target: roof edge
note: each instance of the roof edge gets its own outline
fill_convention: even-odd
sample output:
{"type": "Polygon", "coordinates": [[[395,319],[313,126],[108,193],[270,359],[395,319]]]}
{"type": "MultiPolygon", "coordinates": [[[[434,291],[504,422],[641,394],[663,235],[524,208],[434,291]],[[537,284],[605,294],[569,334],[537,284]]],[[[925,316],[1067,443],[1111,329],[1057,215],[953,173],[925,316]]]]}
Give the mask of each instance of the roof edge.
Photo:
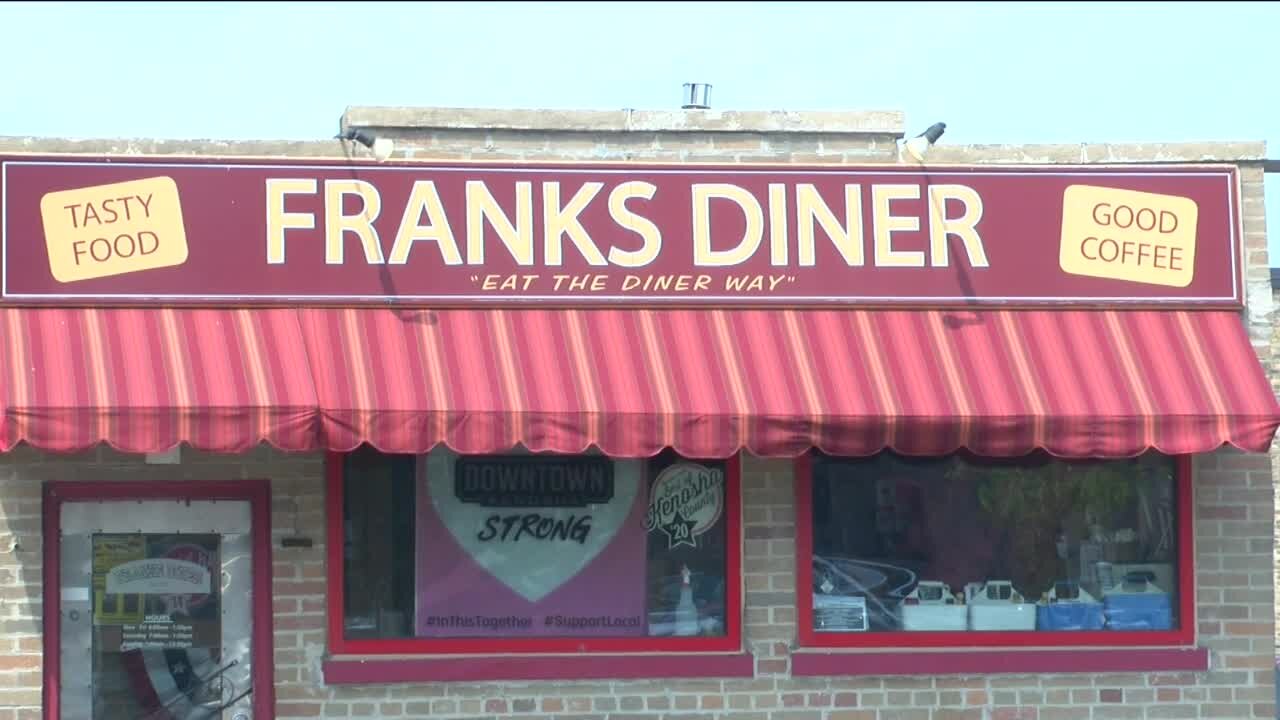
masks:
{"type": "MultiPolygon", "coordinates": [[[[929,157],[929,165],[1072,165],[1095,164],[1235,164],[1268,169],[1277,161],[1266,159],[1264,142],[1232,142],[1124,143],[947,145],[945,141],[932,148],[929,157]]],[[[250,140],[142,138],[79,138],[0,135],[0,154],[147,156],[187,156],[343,159],[367,157],[363,148],[352,148],[333,138],[309,140],[256,139],[250,140]]]]}
{"type": "Polygon", "coordinates": [[[1110,142],[1062,144],[989,144],[949,145],[944,141],[930,149],[929,163],[1049,163],[1053,164],[1158,163],[1233,163],[1262,164],[1266,158],[1266,143],[1262,141],[1191,141],[1169,142],[1110,142]]]}
{"type": "Polygon", "coordinates": [[[407,129],[412,130],[437,129],[533,130],[551,132],[708,132],[858,134],[889,135],[896,138],[904,136],[905,114],[900,111],[799,111],[639,110],[633,109],[605,110],[514,109],[371,106],[350,106],[341,117],[341,128],[357,127],[407,129]]]}

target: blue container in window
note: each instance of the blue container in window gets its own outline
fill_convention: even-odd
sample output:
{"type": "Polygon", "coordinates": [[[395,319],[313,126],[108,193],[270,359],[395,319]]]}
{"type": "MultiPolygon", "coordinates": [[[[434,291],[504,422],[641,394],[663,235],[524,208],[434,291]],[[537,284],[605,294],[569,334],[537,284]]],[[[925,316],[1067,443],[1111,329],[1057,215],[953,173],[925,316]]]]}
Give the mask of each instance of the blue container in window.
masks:
{"type": "Polygon", "coordinates": [[[1147,571],[1126,573],[1120,584],[1103,593],[1108,628],[1112,630],[1167,630],[1172,628],[1172,609],[1169,595],[1154,584],[1154,574],[1147,571]]]}
{"type": "Polygon", "coordinates": [[[1093,596],[1079,587],[1078,583],[1071,581],[1058,581],[1050,590],[1047,604],[1043,603],[1037,606],[1037,629],[1043,631],[1065,631],[1100,630],[1105,627],[1104,605],[1096,600],[1093,596]]]}

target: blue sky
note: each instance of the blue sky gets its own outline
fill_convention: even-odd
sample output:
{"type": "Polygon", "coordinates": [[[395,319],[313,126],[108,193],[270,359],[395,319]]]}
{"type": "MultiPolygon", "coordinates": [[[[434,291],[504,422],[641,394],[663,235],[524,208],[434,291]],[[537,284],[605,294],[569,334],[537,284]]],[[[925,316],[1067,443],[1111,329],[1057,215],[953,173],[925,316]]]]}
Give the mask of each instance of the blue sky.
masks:
{"type": "MultiPolygon", "coordinates": [[[[1280,45],[1273,36],[1280,22],[1278,3],[378,3],[0,3],[6,73],[0,98],[0,134],[89,137],[252,138],[320,138],[332,136],[347,105],[660,109],[678,106],[683,81],[713,83],[712,105],[719,109],[898,109],[906,112],[909,133],[943,119],[950,143],[1232,140],[1267,140],[1271,157],[1280,157],[1280,45]]],[[[1267,180],[1269,217],[1280,218],[1280,179],[1267,180]]],[[[1280,265],[1280,231],[1271,240],[1272,265],[1280,265]]]]}

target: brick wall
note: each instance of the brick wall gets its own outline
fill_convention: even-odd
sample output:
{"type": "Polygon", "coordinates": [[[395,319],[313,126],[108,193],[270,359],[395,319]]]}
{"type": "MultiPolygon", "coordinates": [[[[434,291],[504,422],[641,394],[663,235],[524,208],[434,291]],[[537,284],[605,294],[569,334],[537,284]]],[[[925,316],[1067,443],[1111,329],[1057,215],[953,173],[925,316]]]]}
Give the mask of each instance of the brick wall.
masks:
{"type": "MultiPolygon", "coordinates": [[[[739,680],[428,684],[358,687],[325,686],[320,668],[325,646],[323,472],[320,457],[261,450],[235,457],[186,453],[180,466],[151,466],[106,450],[57,458],[24,449],[0,459],[0,720],[37,718],[40,699],[40,483],[49,480],[182,480],[270,477],[273,485],[273,525],[276,537],[297,532],[317,539],[312,549],[273,549],[277,703],[278,717],[546,717],[612,720],[665,717],[794,720],[1052,720],[1120,718],[1274,717],[1274,525],[1272,459],[1224,452],[1196,460],[1197,566],[1200,642],[1212,651],[1208,673],[808,679],[790,677],[790,656],[795,640],[794,577],[794,511],[788,462],[744,460],[746,639],[756,659],[756,677],[739,680]]],[[[349,110],[343,123],[378,129],[397,138],[397,157],[445,159],[689,160],[799,162],[892,162],[903,119],[896,113],[572,113],[374,109],[349,110]]],[[[944,141],[934,157],[940,162],[1130,162],[1225,160],[1249,163],[1265,155],[1256,144],[1094,145],[947,147],[944,141]]],[[[231,143],[0,138],[0,152],[85,152],[330,157],[365,153],[333,142],[231,143]]],[[[1271,366],[1272,302],[1267,269],[1261,169],[1250,164],[1243,176],[1250,309],[1245,318],[1263,363],[1271,366]]]]}
{"type": "MultiPolygon", "coordinates": [[[[1275,531],[1273,535],[1273,561],[1280,552],[1280,492],[1273,493],[1274,513],[1276,520],[1275,531]]],[[[1280,485],[1280,443],[1273,443],[1271,454],[1273,478],[1273,488],[1280,485]]],[[[1280,353],[1273,353],[1270,372],[1273,389],[1280,395],[1280,353]]],[[[1273,312],[1271,343],[1272,348],[1280,347],[1280,318],[1273,312]]],[[[1276,643],[1277,671],[1280,675],[1280,609],[1276,609],[1276,643]]],[[[1273,562],[1275,570],[1274,586],[1280,591],[1280,562],[1273,562]]],[[[1280,286],[1273,289],[1273,307],[1280,306],[1280,286]]]]}
{"type": "Polygon", "coordinates": [[[366,687],[324,686],[319,664],[325,650],[323,461],[317,456],[283,454],[264,448],[239,458],[186,452],[180,466],[156,466],[106,450],[58,459],[24,449],[0,459],[0,550],[17,547],[0,555],[0,629],[0,720],[37,718],[40,698],[40,484],[52,480],[141,480],[172,481],[270,477],[273,489],[273,555],[277,701],[278,717],[420,717],[463,718],[510,716],[610,719],[657,717],[795,720],[898,720],[1130,718],[1273,717],[1273,609],[1270,502],[1271,476],[1268,457],[1226,452],[1200,459],[1197,468],[1197,573],[1201,643],[1211,649],[1212,669],[1209,673],[809,679],[789,677],[790,655],[796,633],[794,602],[794,508],[789,462],[748,458],[744,459],[746,638],[756,658],[756,678],[737,680],[418,684],[366,687]],[[296,532],[316,539],[314,548],[281,548],[279,538],[296,532]]]}

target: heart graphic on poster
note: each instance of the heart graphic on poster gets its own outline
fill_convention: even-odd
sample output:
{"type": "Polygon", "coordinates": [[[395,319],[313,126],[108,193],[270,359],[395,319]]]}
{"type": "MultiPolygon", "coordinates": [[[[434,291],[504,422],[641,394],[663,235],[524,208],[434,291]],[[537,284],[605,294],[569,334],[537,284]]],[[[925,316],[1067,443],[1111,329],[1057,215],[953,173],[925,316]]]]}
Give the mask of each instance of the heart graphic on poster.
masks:
{"type": "Polygon", "coordinates": [[[614,461],[613,494],[609,502],[577,507],[490,507],[462,500],[457,496],[454,472],[456,455],[446,449],[436,449],[425,458],[428,494],[438,518],[464,552],[496,579],[530,602],[537,602],[566,583],[584,569],[612,542],[629,518],[638,494],[641,473],[639,461],[614,461]],[[552,532],[549,537],[537,537],[521,530],[524,518],[534,514],[539,515],[538,528],[573,528],[568,537],[552,532]],[[504,525],[503,518],[519,516],[511,525],[504,525]]]}

